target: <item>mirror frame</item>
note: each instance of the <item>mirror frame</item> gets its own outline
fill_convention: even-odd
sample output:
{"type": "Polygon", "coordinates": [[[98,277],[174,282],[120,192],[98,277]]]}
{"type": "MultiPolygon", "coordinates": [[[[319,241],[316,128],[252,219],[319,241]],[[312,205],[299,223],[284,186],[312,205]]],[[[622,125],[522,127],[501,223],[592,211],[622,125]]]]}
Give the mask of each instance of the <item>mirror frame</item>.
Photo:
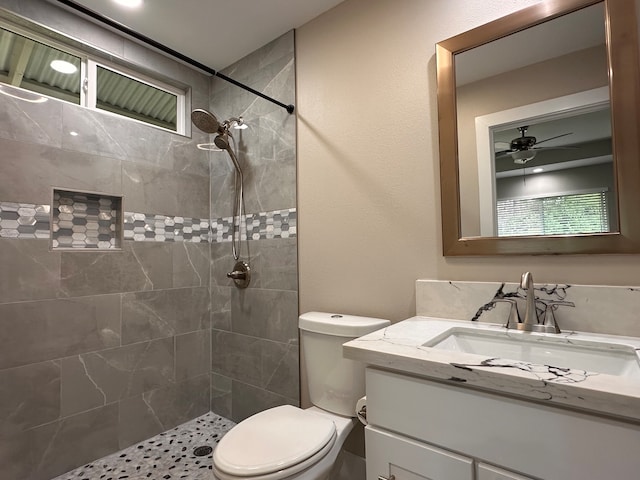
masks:
{"type": "Polygon", "coordinates": [[[640,127],[640,86],[638,32],[634,0],[604,0],[610,100],[612,115],[612,136],[619,225],[619,231],[593,234],[509,237],[461,237],[461,225],[455,70],[454,55],[563,15],[600,2],[602,0],[546,0],[436,44],[438,117],[439,123],[441,204],[443,256],[454,256],[589,254],[619,254],[640,253],[640,127]]]}

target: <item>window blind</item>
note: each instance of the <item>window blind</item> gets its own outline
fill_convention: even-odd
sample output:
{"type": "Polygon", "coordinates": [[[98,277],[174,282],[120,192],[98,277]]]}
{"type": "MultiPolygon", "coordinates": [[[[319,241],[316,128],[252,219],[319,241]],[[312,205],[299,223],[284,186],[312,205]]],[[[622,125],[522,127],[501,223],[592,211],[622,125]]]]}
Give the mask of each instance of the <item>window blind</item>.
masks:
{"type": "Polygon", "coordinates": [[[609,231],[609,218],[605,191],[544,197],[497,200],[498,236],[552,235],[597,233],[609,231]]]}

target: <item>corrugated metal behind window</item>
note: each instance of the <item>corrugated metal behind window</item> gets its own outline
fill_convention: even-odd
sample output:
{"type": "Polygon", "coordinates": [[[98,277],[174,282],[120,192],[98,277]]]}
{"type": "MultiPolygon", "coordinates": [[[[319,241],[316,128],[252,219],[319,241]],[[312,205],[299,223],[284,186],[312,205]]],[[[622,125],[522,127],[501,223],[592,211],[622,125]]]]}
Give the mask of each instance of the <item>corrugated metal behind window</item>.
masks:
{"type": "MultiPolygon", "coordinates": [[[[42,93],[79,104],[81,84],[81,58],[29,39],[4,29],[0,29],[0,81],[9,82],[12,65],[20,54],[24,42],[33,43],[26,66],[21,84],[17,86],[42,93]],[[51,62],[56,59],[68,61],[79,68],[75,74],[63,74],[50,67],[51,62]]],[[[97,103],[99,108],[174,130],[177,124],[177,96],[102,67],[98,67],[97,103]]]]}

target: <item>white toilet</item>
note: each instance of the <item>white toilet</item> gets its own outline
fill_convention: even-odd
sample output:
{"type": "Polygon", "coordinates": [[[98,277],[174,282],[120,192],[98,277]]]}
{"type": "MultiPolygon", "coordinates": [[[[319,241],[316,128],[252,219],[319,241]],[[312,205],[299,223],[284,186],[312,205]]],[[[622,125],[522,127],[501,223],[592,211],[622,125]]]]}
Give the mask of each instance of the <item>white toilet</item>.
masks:
{"type": "Polygon", "coordinates": [[[300,338],[309,388],[310,399],[314,406],[304,410],[288,405],[272,408],[252,416],[241,422],[226,434],[215,449],[213,457],[213,470],[215,478],[222,480],[287,480],[291,479],[318,480],[327,479],[347,436],[354,426],[356,402],[365,394],[364,364],[342,358],[342,344],[348,341],[389,325],[390,321],[374,318],[310,312],[299,316],[300,338]]]}

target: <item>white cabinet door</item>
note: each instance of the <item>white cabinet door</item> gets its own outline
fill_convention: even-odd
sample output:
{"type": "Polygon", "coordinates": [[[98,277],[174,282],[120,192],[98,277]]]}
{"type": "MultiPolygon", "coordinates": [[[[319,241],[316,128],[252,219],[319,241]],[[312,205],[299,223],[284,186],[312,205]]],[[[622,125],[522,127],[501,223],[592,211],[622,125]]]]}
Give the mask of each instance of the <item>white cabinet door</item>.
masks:
{"type": "Polygon", "coordinates": [[[472,459],[414,441],[402,436],[367,426],[365,430],[367,469],[367,480],[378,480],[378,478],[389,478],[393,475],[396,480],[473,480],[473,463],[472,459]]]}
{"type": "Polygon", "coordinates": [[[477,470],[477,480],[531,480],[531,478],[523,476],[501,469],[497,467],[481,463],[479,462],[477,470]]]}

